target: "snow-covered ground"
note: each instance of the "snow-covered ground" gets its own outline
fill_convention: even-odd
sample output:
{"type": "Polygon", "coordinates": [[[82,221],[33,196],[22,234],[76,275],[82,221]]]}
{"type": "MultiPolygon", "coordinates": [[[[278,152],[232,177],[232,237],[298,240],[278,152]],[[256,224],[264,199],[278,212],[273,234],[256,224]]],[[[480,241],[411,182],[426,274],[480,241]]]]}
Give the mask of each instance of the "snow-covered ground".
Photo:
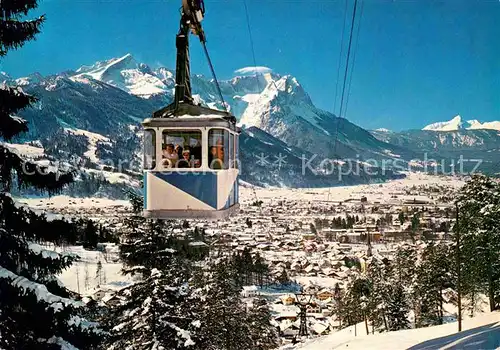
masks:
{"type": "Polygon", "coordinates": [[[410,200],[417,199],[430,199],[425,196],[405,195],[404,191],[409,189],[413,186],[428,185],[439,186],[437,185],[453,187],[457,189],[464,185],[464,179],[451,176],[438,176],[412,172],[406,173],[407,177],[403,179],[394,180],[378,184],[359,185],[351,186],[342,186],[327,188],[303,188],[299,189],[281,188],[264,188],[249,186],[240,186],[240,195],[243,201],[246,199],[254,200],[253,187],[258,195],[259,200],[267,201],[288,199],[292,200],[317,201],[344,201],[350,199],[358,199],[363,196],[366,196],[370,202],[378,201],[382,203],[386,203],[391,202],[393,195],[398,195],[398,199],[406,199],[410,200]]]}
{"type": "Polygon", "coordinates": [[[358,349],[362,350],[371,349],[375,350],[406,349],[416,350],[439,349],[500,349],[500,312],[481,314],[475,318],[463,319],[463,332],[457,333],[457,323],[455,322],[438,326],[383,333],[372,335],[366,335],[364,323],[360,323],[356,326],[357,330],[357,337],[353,326],[331,334],[325,337],[319,338],[294,347],[289,345],[283,348],[288,349],[318,350],[341,349],[358,349]]]}
{"type": "Polygon", "coordinates": [[[29,158],[35,157],[44,156],[44,149],[41,147],[37,147],[26,144],[4,143],[2,144],[5,146],[18,154],[18,155],[29,158]]]}
{"type": "Polygon", "coordinates": [[[48,211],[64,209],[73,209],[77,210],[83,208],[107,208],[112,209],[121,207],[126,208],[131,207],[130,202],[126,200],[118,200],[103,198],[94,198],[90,197],[82,198],[76,198],[64,195],[60,195],[47,198],[22,198],[18,199],[19,204],[24,204],[35,209],[43,209],[48,211]]]}
{"type": "Polygon", "coordinates": [[[110,142],[109,138],[106,137],[100,134],[95,133],[80,129],[72,129],[66,128],[65,131],[72,134],[77,135],[82,135],[87,137],[89,143],[88,150],[83,154],[93,162],[98,163],[98,159],[96,155],[97,146],[97,142],[110,142]]]}
{"type": "Polygon", "coordinates": [[[82,246],[74,246],[66,247],[64,251],[76,254],[80,257],[79,261],[75,263],[68,269],[61,273],[58,277],[61,282],[69,289],[79,293],[85,296],[94,294],[98,289],[107,290],[117,290],[131,283],[132,279],[128,276],[121,274],[122,264],[118,262],[118,246],[111,244],[106,244],[106,252],[85,250],[82,246]],[[102,270],[100,274],[97,274],[99,260],[101,262],[102,270]]]}

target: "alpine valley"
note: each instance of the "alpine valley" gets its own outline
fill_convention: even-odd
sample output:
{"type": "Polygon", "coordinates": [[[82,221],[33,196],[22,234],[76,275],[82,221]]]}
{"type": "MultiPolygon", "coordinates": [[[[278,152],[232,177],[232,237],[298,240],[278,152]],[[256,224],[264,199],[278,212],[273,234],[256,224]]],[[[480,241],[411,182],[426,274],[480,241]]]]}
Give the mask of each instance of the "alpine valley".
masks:
{"type": "MultiPolygon", "coordinates": [[[[482,170],[495,173],[499,170],[500,124],[468,121],[469,128],[458,117],[449,122],[433,124],[421,130],[392,132],[385,129],[370,132],[330,113],[316,108],[307,93],[295,77],[266,73],[240,75],[220,83],[223,96],[230,110],[237,118],[243,130],[240,140],[240,155],[242,162],[241,180],[258,185],[308,187],[375,182],[402,176],[397,170],[410,166],[417,170],[427,170],[425,159],[443,160],[448,164],[462,156],[469,159],[483,159],[482,170]],[[339,171],[350,174],[339,177],[339,171]],[[349,167],[361,170],[348,172],[349,167]]],[[[0,77],[4,84],[15,86],[39,98],[32,108],[24,110],[19,116],[29,121],[29,134],[11,144],[18,152],[38,161],[79,169],[78,181],[66,190],[73,195],[96,195],[120,197],[124,186],[140,187],[141,171],[141,121],[172,101],[175,83],[175,72],[164,67],[153,69],[128,54],[122,57],[110,59],[51,76],[42,76],[37,73],[16,80],[3,73],[0,77]]],[[[223,109],[212,79],[194,74],[191,79],[195,102],[212,108],[223,109]]]]}

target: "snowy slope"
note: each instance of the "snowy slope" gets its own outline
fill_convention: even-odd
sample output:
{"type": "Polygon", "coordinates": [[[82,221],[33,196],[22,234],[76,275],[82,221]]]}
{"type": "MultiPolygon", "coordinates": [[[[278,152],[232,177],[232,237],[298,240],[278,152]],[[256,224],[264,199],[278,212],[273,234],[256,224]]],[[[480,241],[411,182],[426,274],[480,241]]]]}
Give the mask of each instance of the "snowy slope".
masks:
{"type": "Polygon", "coordinates": [[[96,163],[99,161],[96,156],[97,142],[110,142],[109,138],[99,134],[80,129],[73,129],[65,128],[65,132],[77,135],[83,135],[87,137],[89,142],[88,150],[83,154],[92,161],[96,163]]]}
{"type": "Polygon", "coordinates": [[[354,336],[354,326],[350,327],[297,347],[305,350],[358,349],[362,350],[369,349],[379,349],[383,350],[398,349],[410,349],[414,350],[466,348],[475,349],[496,349],[500,347],[500,312],[494,312],[480,315],[471,319],[465,319],[463,323],[463,329],[462,333],[457,333],[457,323],[453,322],[443,325],[425,328],[407,330],[370,335],[366,335],[363,322],[357,325],[357,336],[354,336]]]}

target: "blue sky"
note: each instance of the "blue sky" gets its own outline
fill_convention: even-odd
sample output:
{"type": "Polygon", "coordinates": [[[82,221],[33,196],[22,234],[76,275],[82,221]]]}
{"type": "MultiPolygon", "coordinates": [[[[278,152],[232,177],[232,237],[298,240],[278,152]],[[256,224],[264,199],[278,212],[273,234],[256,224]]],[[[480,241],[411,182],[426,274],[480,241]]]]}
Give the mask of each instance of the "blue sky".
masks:
{"type": "MultiPolygon", "coordinates": [[[[363,14],[356,54],[349,104],[345,117],[366,129],[383,127],[395,130],[422,127],[431,122],[447,120],[460,113],[465,119],[478,119],[482,121],[500,120],[500,2],[496,0],[451,0],[443,1],[405,0],[363,0],[363,14]]],[[[180,0],[42,0],[38,9],[30,14],[45,13],[48,19],[36,41],[28,43],[20,50],[11,52],[1,60],[0,68],[16,78],[37,71],[44,75],[77,68],[81,65],[132,53],[137,60],[155,66],[175,67],[175,35],[178,29],[180,0]]],[[[338,113],[338,107],[333,111],[345,0],[247,0],[254,41],[257,65],[271,67],[276,73],[295,75],[319,108],[338,113]]],[[[242,0],[205,0],[207,11],[203,24],[207,35],[209,50],[219,79],[231,78],[236,69],[254,65],[242,0]]],[[[210,74],[197,38],[192,37],[192,72],[210,74]]],[[[348,9],[352,11],[353,0],[348,0],[348,9]]]]}

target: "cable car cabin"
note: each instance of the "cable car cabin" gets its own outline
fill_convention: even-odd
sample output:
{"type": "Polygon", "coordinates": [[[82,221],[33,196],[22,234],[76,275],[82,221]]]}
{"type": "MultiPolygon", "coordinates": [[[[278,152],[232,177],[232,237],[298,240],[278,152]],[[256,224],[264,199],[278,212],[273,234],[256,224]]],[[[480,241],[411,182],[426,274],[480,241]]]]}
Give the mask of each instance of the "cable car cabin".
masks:
{"type": "Polygon", "coordinates": [[[239,150],[238,144],[239,130],[233,122],[219,115],[212,114],[195,116],[189,115],[147,119],[142,123],[144,128],[144,217],[165,219],[182,218],[224,219],[239,209],[238,198],[239,150]]]}

